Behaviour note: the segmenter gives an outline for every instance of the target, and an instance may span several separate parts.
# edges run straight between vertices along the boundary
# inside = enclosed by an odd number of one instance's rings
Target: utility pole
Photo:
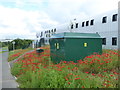
[[[13,46],[13,50],[15,50],[15,42],[14,41],[12,42]]]

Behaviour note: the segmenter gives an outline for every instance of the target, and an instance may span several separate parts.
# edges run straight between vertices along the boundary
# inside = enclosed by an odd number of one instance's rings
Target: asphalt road
[[[7,61],[8,57],[8,52],[3,52],[5,53],[0,53],[0,73],[1,71],[0,78],[0,89],[3,88],[3,89],[6,88],[17,88],[18,85],[16,81],[15,80],[15,79],[11,74],[9,65]],[[2,85],[1,86],[1,84],[2,84]]]

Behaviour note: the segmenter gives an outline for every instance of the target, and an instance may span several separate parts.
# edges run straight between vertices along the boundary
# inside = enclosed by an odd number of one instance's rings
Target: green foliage
[[[32,40],[23,39],[25,40],[20,39],[16,39],[11,42],[8,42],[8,44],[9,50],[13,50],[13,46],[12,42],[15,42],[15,49],[25,49],[29,47],[32,42]]]
[[[0,42],[0,47],[7,47],[8,46],[8,42]]]
[[[117,52],[114,50],[107,50],[101,55],[92,55],[87,57],[83,60],[82,60],[77,63],[71,62],[73,61],[69,62],[64,61],[58,64],[53,64],[49,57],[49,49],[47,48],[41,48],[44,49],[44,52],[38,55],[35,51],[27,54],[22,58],[18,61],[17,61],[12,69],[12,74],[18,77],[18,80],[17,80],[20,85],[20,88],[118,88],[117,83],[118,85],[118,74],[119,76],[118,70],[118,66],[117,61],[119,53],[115,53]],[[100,64],[103,63],[105,64]]]

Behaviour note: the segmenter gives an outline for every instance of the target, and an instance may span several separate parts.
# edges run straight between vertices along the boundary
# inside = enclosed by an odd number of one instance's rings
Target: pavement
[[[15,80],[14,76],[12,76],[10,70],[10,66],[7,60],[8,58],[8,53],[10,52],[3,52],[5,53],[0,53],[0,73],[1,71],[0,78],[0,90],[2,87],[2,90],[5,90],[5,88],[13,88],[11,89],[15,88],[18,89],[17,86],[18,88],[18,84]]]

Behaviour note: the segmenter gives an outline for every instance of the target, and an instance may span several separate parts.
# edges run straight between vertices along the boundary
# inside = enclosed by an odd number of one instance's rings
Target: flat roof
[[[51,39],[54,38],[101,38],[99,34],[97,33],[82,33],[68,32],[63,32],[65,33],[60,33],[52,35],[51,38]]]

